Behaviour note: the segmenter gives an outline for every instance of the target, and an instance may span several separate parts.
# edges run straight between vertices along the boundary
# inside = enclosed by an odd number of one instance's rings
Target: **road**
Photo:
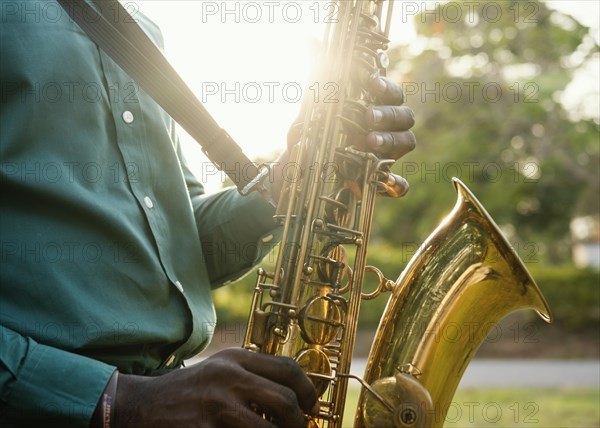
[[[509,387],[528,387],[551,388],[562,387],[566,388],[573,387],[583,387],[600,388],[600,360],[554,360],[532,359],[474,359],[467,368],[460,383],[458,388]],[[352,372],[362,376],[366,363],[365,359],[357,359],[353,361]]]

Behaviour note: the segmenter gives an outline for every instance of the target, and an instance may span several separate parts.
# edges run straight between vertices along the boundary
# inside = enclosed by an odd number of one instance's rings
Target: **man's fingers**
[[[243,402],[242,410],[249,409],[253,413],[260,415],[264,415],[266,419],[272,422],[279,428],[304,428],[306,424],[305,413],[300,409],[296,393],[291,389],[264,377],[255,374],[250,371],[246,371],[237,381],[235,397]]]
[[[258,428],[279,428],[275,424],[265,419],[260,415],[256,413],[249,409],[245,409],[245,412],[240,419],[235,414],[225,415],[219,423],[218,427],[229,428],[239,428],[240,426]]]
[[[276,425],[264,419],[259,415],[247,407],[243,401],[240,401],[239,397],[234,397],[232,393],[226,394],[220,394],[216,392],[208,398],[198,403],[198,411],[193,424],[182,425],[181,428],[192,426],[196,427],[201,426],[227,428],[238,428],[241,426],[250,426],[258,428],[276,428]],[[160,426],[157,424],[143,426]]]
[[[372,132],[367,135],[367,144],[370,150],[380,155],[383,155],[392,159],[398,159],[414,149],[416,145],[416,139],[414,135],[411,131],[405,131],[401,132]]]
[[[414,124],[414,113],[410,108],[403,106],[387,105],[385,106],[372,106],[367,110],[366,115],[367,124],[370,129],[381,131],[404,131],[410,129]]]
[[[250,407],[254,409],[257,413],[265,415],[267,419],[271,420],[280,428],[304,428],[306,425],[305,413],[300,409],[296,393],[287,387],[282,386],[262,377],[255,376],[261,381],[257,381],[257,386],[260,385],[260,391],[258,394],[255,388],[249,392],[252,397],[250,403]]]
[[[373,91],[376,95],[379,103],[387,105],[400,105],[404,103],[404,94],[401,86],[398,84],[384,77],[377,77],[371,80],[371,86]]]
[[[239,358],[240,364],[247,370],[259,376],[263,377],[283,386],[287,387],[295,393],[298,403],[303,411],[307,413],[311,413],[318,397],[313,384],[304,372],[296,362],[290,358],[284,357],[278,357],[266,354],[254,353],[240,349]]]
[[[277,383],[288,387],[295,392],[300,406],[305,412],[310,413],[317,399],[317,394],[313,384],[301,368],[291,358],[283,357],[277,357],[265,354],[259,354],[264,361],[264,364],[254,365],[251,367],[245,366],[245,368],[252,371],[257,374],[273,381]]]

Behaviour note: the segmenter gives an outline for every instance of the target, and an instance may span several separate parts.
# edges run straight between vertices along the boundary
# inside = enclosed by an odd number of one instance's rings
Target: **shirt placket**
[[[102,65],[108,87],[112,89],[108,91],[116,132],[116,139],[118,147],[123,158],[124,165],[133,166],[139,179],[129,180],[130,189],[144,212],[155,242],[162,268],[170,282],[184,298],[190,311],[194,310],[194,306],[186,292],[182,283],[167,261],[169,256],[161,243],[168,239],[166,220],[153,191],[153,183],[159,178],[160,172],[155,170],[158,166],[152,159],[146,146],[147,142],[142,103],[130,88],[138,86],[129,78],[102,52]],[[178,355],[182,355],[197,347],[205,338],[199,338],[196,330],[196,335],[192,332],[183,345],[165,359],[163,363],[164,368],[179,364]],[[127,97],[119,97],[119,88],[129,88]]]

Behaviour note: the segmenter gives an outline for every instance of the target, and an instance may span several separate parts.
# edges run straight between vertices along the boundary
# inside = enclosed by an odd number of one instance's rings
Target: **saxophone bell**
[[[552,321],[550,310],[538,287],[523,263],[484,208],[463,183],[455,178],[453,183],[459,197],[454,209],[420,247],[396,282],[377,331],[369,356],[364,378],[380,394],[395,405],[396,412],[401,412],[406,403],[413,403],[419,411],[415,413],[429,427],[441,427],[458,384],[468,364],[487,335],[503,317],[514,311],[527,308],[534,309],[547,323]],[[354,427],[397,428],[407,426],[364,389],[360,398]],[[412,379],[431,396],[432,408],[422,397],[422,392],[415,386],[412,397],[406,391],[406,377]]]

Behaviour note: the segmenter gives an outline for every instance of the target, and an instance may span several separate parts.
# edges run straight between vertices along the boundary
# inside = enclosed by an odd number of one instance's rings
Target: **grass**
[[[504,427],[557,428],[569,427],[576,428],[600,427],[600,389],[573,389],[498,388],[494,389],[465,389],[457,392],[449,409],[444,427]],[[352,427],[359,389],[355,387],[349,390],[344,420],[344,427]]]

